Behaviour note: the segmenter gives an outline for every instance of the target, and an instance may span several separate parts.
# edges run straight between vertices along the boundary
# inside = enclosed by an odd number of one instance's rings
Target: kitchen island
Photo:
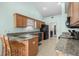
[[[68,39],[66,36],[66,38],[62,38],[58,39],[58,42],[56,46],[56,50],[60,51],[66,56],[79,56],[79,40],[72,39]]]
[[[11,49],[12,55],[13,56],[33,56],[37,55],[38,51],[38,36],[34,35],[19,35],[21,36],[12,37],[14,36],[9,36]],[[19,43],[19,44],[18,45],[18,43]]]

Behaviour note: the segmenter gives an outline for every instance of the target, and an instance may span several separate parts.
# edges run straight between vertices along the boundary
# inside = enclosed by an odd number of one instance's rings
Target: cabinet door
[[[27,25],[27,18],[24,16],[22,16],[22,27],[26,27]]]
[[[16,15],[16,27],[22,27],[22,23],[23,19],[22,21],[22,16],[18,15]]]
[[[36,28],[41,28],[42,24],[44,24],[44,22],[40,21],[36,21]]]
[[[29,44],[28,48],[29,46],[28,53],[29,56],[33,56],[37,55],[38,51],[38,37],[34,38],[29,40],[29,43],[28,46]]]
[[[42,23],[43,22],[39,21],[39,28],[41,28]]]
[[[36,28],[40,28],[40,24],[39,21],[36,21]]]
[[[73,8],[71,1],[68,6],[68,17],[71,17],[72,15],[72,6]]]
[[[76,22],[79,21],[79,3],[77,2],[75,2],[73,8],[74,6],[74,21],[72,22]]]
[[[79,3],[77,2],[72,2],[71,5],[70,9],[71,7],[71,24],[75,24],[78,20],[79,22]]]
[[[70,24],[73,24],[74,16],[74,11],[73,13],[74,9],[74,4],[73,3],[74,2],[70,3],[69,8],[69,12],[70,20]]]
[[[26,27],[27,23],[27,18],[26,17],[22,15],[16,14],[16,27]]]

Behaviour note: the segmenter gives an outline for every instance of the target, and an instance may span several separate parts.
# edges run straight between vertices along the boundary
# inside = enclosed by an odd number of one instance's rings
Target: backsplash
[[[34,27],[34,29],[30,27],[26,27],[28,28],[15,28],[12,30],[7,32],[7,33],[11,33],[22,32],[28,32],[37,31],[41,31],[39,29],[35,29]]]
[[[27,26],[30,27],[35,28],[35,24],[34,20],[30,19],[28,19],[27,22]]]
[[[27,27],[25,28],[15,28],[11,30],[10,30],[6,33],[10,33],[19,32],[29,32],[36,31],[40,31],[40,29],[35,28],[36,26],[35,22],[33,21],[35,20],[28,19],[27,23]]]

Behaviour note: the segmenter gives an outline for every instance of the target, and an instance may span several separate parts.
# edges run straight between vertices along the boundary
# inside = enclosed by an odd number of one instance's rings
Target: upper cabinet
[[[27,26],[27,17],[24,16],[19,14],[15,14],[16,22],[16,27],[22,27],[22,28]]]
[[[70,25],[73,26],[79,26],[79,3],[77,2],[70,2],[68,8],[68,15],[70,18]]]
[[[44,22],[36,20],[35,23],[36,21],[36,28],[41,28],[42,24],[44,24]]]
[[[38,28],[39,28],[39,21],[36,20],[35,23],[35,27]]]
[[[40,21],[40,29],[44,23],[45,24],[44,22]]]
[[[14,25],[18,28],[24,28],[28,26],[32,26],[31,27],[40,29],[42,25],[43,24],[45,23],[39,20],[34,19],[30,17],[26,16],[16,13],[15,16],[15,21],[16,25]]]

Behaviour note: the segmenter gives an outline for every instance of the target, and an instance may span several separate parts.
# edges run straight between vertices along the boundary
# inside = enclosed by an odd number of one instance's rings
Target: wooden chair
[[[10,39],[6,36],[2,35],[0,35],[0,39],[2,42],[2,56],[25,56],[25,51],[24,53],[25,49],[25,45],[24,44],[17,41],[13,41],[9,40]]]
[[[11,56],[11,50],[10,46],[9,39],[7,36],[3,36],[3,39],[5,43],[5,55],[7,56]]]
[[[6,51],[4,49],[5,44],[4,46],[2,38],[4,38],[2,37],[4,36],[0,35],[0,56],[4,55],[4,52],[2,51]]]
[[[8,56],[24,56],[25,54],[24,50],[25,52],[25,45],[17,41],[8,40],[10,39],[6,36],[3,36],[5,44],[5,55]]]
[[[2,40],[2,56],[10,56],[11,54],[9,41],[8,37],[3,35],[0,35],[0,39]]]

